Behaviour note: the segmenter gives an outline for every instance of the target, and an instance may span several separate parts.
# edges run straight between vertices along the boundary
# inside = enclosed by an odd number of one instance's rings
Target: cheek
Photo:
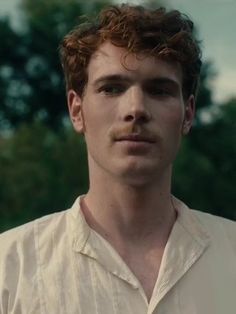
[[[97,149],[105,144],[110,124],[110,116],[105,113],[99,110],[93,110],[92,106],[89,110],[85,110],[83,115],[85,128],[84,134],[87,145],[91,147],[92,146]]]
[[[162,114],[160,114],[158,118],[160,125],[162,129],[168,131],[177,135],[182,129],[182,126],[184,118],[184,113],[182,109],[178,106],[176,109],[174,106],[167,109],[163,110]]]
[[[94,99],[90,99],[85,102],[83,107],[83,115],[84,121],[86,128],[86,132],[92,135],[93,132],[93,136],[95,136],[102,133],[103,133],[104,137],[108,131],[113,124],[115,123],[117,115],[117,106],[115,106],[111,103],[109,103],[103,99],[104,98],[98,96]]]
[[[182,130],[183,121],[184,119],[184,115],[182,111],[180,112],[173,112],[171,116],[171,122],[173,126],[176,130]]]

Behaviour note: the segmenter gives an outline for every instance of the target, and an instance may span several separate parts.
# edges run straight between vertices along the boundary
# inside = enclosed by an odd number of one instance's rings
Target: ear
[[[84,131],[84,121],[82,109],[82,101],[80,96],[73,90],[69,90],[67,94],[67,100],[70,118],[74,128],[78,133],[83,133]]]
[[[191,95],[185,103],[185,110],[183,123],[182,128],[182,134],[184,135],[188,134],[193,124],[194,119],[195,115],[195,99],[193,95]]]

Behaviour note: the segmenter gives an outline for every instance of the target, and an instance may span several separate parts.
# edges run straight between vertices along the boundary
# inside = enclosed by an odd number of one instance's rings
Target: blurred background
[[[64,83],[58,56],[58,45],[63,36],[76,24],[81,22],[81,15],[93,15],[105,5],[118,2],[95,0],[88,1],[78,0],[0,0],[0,232],[46,214],[64,209],[71,205],[76,197],[87,190],[88,184],[86,152],[83,138],[75,134],[68,120]],[[157,7],[161,4],[170,8],[176,8],[187,14],[196,23],[196,37],[201,40],[204,65],[202,70],[199,96],[197,102],[197,113],[195,123],[190,135],[184,139],[183,144],[174,168],[173,185],[173,194],[188,203],[191,207],[228,218],[236,220],[236,84],[236,63],[235,59],[236,43],[235,39],[236,21],[235,17],[236,3],[232,0],[216,1],[172,0],[159,2],[155,0],[143,2],[151,7]],[[142,1],[128,1],[137,4]]]

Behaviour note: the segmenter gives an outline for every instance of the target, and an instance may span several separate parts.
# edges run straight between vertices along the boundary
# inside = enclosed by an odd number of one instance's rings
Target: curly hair
[[[102,43],[109,40],[114,46],[125,48],[128,54],[143,54],[156,57],[168,61],[172,61],[180,63],[183,73],[183,94],[185,98],[190,96],[191,94],[196,95],[198,86],[201,66],[201,52],[198,41],[194,38],[193,31],[193,22],[185,15],[176,10],[168,11],[164,8],[152,10],[147,9],[141,6],[135,6],[124,4],[120,6],[110,6],[102,10],[100,14],[95,19],[90,22],[79,25],[68,34],[64,38],[60,46],[60,57],[65,76],[66,86],[67,90],[73,89],[81,96],[88,81],[87,72],[87,68],[91,57]]]

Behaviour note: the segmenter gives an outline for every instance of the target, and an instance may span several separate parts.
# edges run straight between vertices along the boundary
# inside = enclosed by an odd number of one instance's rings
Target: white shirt
[[[174,225],[165,248],[157,281],[149,304],[139,281],[109,243],[88,226],[80,209],[80,198],[78,198],[71,209],[44,217],[27,224],[4,233],[0,237],[0,314],[177,314],[231,314],[236,313],[236,223],[222,218],[191,210],[181,202],[175,199],[175,205],[178,211],[178,217]]]

